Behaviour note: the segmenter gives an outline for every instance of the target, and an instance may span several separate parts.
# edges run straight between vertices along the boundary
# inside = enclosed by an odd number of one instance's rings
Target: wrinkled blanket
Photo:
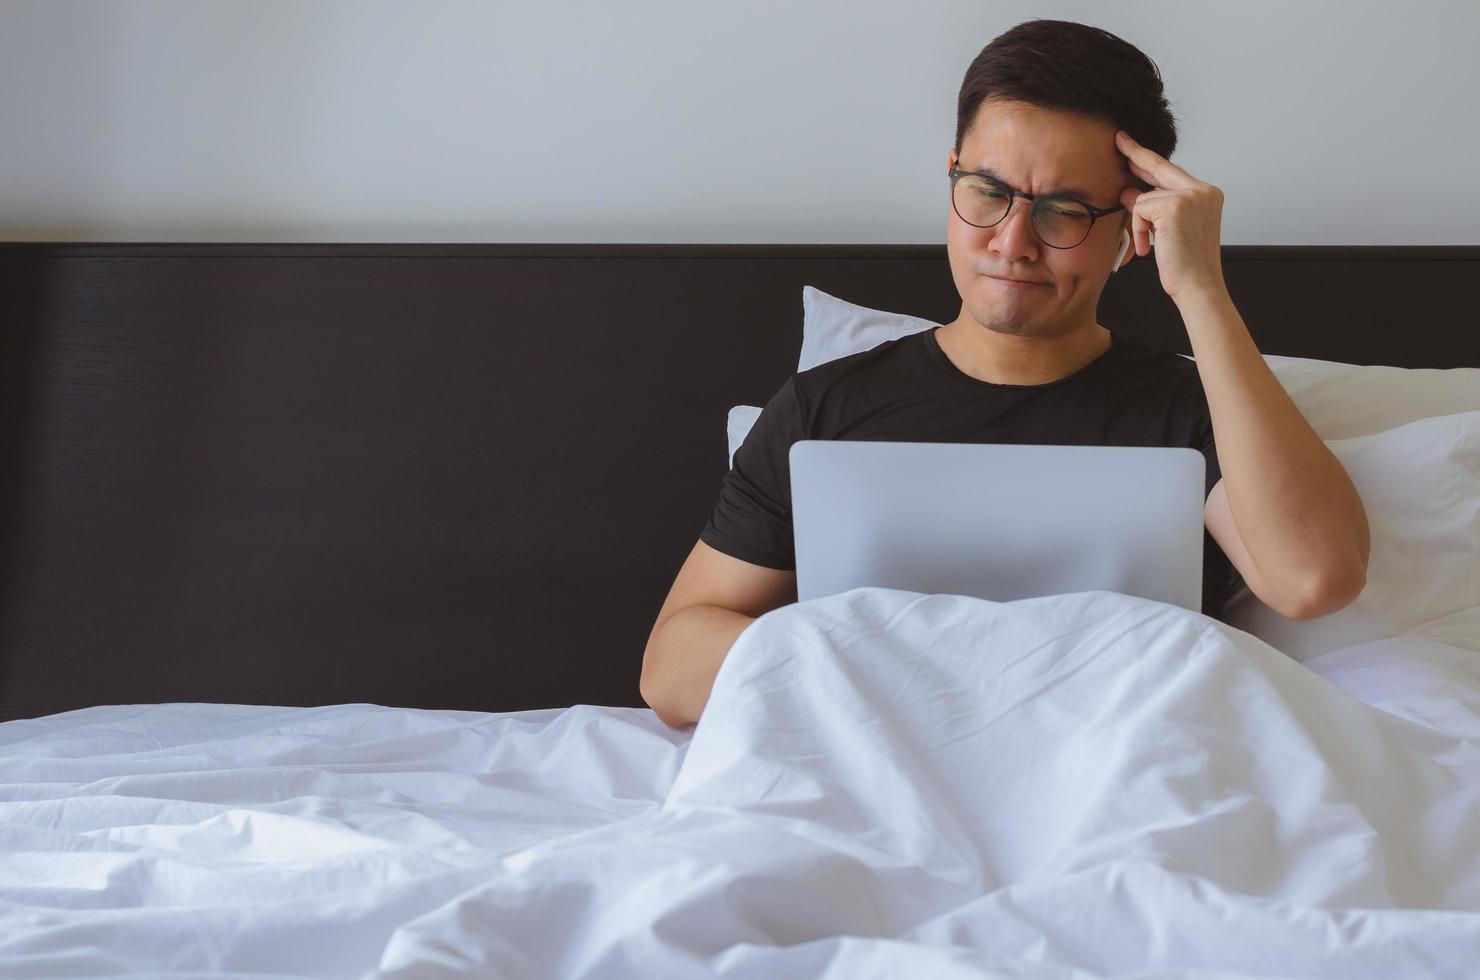
[[[208,970],[239,976],[496,977],[1344,977],[1469,976],[1480,961],[1480,728],[1465,710],[1437,722],[1365,701],[1250,635],[1176,606],[1103,591],[1005,602],[865,587],[769,612],[744,631],[724,662],[699,725],[670,730],[645,710],[589,706],[498,715],[355,706],[340,709],[152,706],[123,730],[100,708],[0,726],[0,973],[61,975]],[[1461,705],[1480,705],[1480,651],[1401,637],[1350,661],[1347,670],[1444,669]],[[228,708],[211,743],[191,742],[178,711]]]

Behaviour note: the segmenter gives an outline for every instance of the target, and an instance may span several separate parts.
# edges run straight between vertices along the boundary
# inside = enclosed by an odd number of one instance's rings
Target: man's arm
[[[1239,568],[1251,590],[1274,609],[1291,618],[1306,619],[1328,614],[1348,605],[1364,587],[1370,548],[1370,530],[1363,504],[1346,470],[1307,422],[1265,362],[1226,290],[1212,288],[1185,292],[1173,297],[1186,325],[1211,415],[1227,507],[1251,568]]]
[[[698,539],[676,577],[658,615],[643,656],[639,686],[642,697],[661,720],[674,728],[697,722],[708,701],[719,669],[741,632],[764,613],[797,600],[796,571],[756,565],[717,550]]]
[[[642,695],[659,719],[672,727],[681,727],[698,721],[708,701],[719,669],[736,639],[757,618],[718,606],[694,605],[680,610],[658,624],[652,633],[645,653],[640,688]]]
[[[1197,178],[1119,130],[1114,139],[1130,173],[1153,189],[1126,187],[1120,201],[1129,211],[1136,256],[1148,255],[1155,246],[1158,279],[1183,316],[1209,406],[1230,514],[1257,575],[1245,575],[1246,582],[1262,581],[1268,594],[1259,597],[1278,611],[1301,619],[1326,614],[1349,604],[1364,586],[1371,534],[1364,509],[1349,475],[1305,420],[1264,361],[1232,301],[1223,278],[1220,239],[1223,191]]]

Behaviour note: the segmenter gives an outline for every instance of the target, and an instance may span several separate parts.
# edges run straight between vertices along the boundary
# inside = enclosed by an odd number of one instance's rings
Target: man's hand
[[[1221,267],[1220,236],[1221,213],[1224,195],[1218,187],[1196,179],[1155,152],[1139,144],[1123,131],[1116,131],[1117,147],[1126,158],[1132,173],[1155,189],[1144,192],[1132,187],[1122,191],[1120,200],[1132,214],[1132,232],[1136,256],[1147,255],[1154,239],[1156,254],[1155,259],[1162,288],[1173,299],[1201,290],[1227,294]]]

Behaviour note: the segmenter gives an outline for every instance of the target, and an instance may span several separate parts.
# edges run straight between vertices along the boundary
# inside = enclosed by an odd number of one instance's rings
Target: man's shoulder
[[[879,376],[897,370],[903,366],[901,358],[907,355],[910,348],[922,342],[924,330],[882,342],[864,350],[858,351],[826,361],[793,375],[794,383],[799,393],[817,396],[841,383],[877,383]]]
[[[1195,363],[1186,356],[1148,343],[1124,332],[1117,332],[1116,344],[1127,357],[1151,361],[1180,367],[1185,366],[1195,370]]]
[[[1127,335],[1119,335],[1116,344],[1120,354],[1119,362],[1122,373],[1145,382],[1158,378],[1179,384],[1200,380],[1195,360],[1185,355],[1153,346]]]
[[[1125,343],[1125,355],[1115,376],[1114,386],[1117,394],[1131,402],[1151,406],[1148,410],[1172,419],[1180,419],[1200,431],[1210,425],[1210,411],[1197,363],[1187,355],[1151,346],[1139,341]]]

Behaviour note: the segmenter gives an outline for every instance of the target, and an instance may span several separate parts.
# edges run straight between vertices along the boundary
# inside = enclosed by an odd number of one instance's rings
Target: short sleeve
[[[1205,414],[1199,421],[1199,436],[1200,444],[1199,448],[1205,459],[1205,502],[1210,495],[1212,490],[1221,478],[1221,471],[1216,450],[1215,436],[1210,416]]]
[[[1234,593],[1244,585],[1242,576],[1209,532],[1204,528],[1204,579],[1202,612],[1215,618],[1219,617]],[[1195,436],[1199,448],[1205,459],[1205,502],[1221,478],[1214,431],[1206,400],[1199,387],[1201,412],[1196,421]]]
[[[1184,374],[1177,388],[1165,435],[1168,440],[1165,445],[1181,445],[1199,450],[1205,461],[1204,502],[1209,497],[1213,488],[1222,477],[1216,449],[1215,435],[1205,391],[1197,374],[1193,371]]]
[[[718,499],[699,537],[712,548],[745,561],[775,569],[790,570],[795,568],[789,465],[789,454],[792,444],[806,437],[806,427],[792,375],[763,408],[741,445],[736,450],[732,465],[721,484]]]

